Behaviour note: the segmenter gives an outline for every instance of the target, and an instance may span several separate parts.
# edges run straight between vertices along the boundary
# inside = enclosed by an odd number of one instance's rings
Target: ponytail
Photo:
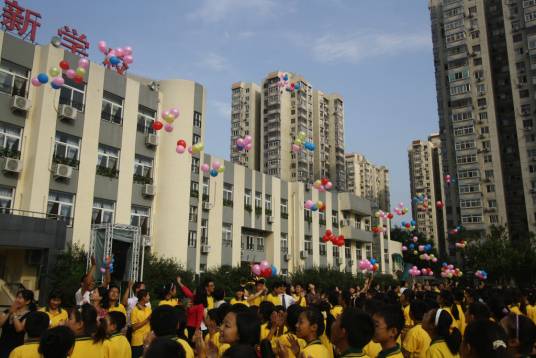
[[[444,339],[450,351],[453,355],[458,354],[462,340],[462,336],[458,328],[451,329],[451,327],[453,320],[450,314],[442,309],[437,309],[435,316],[435,324],[436,332],[438,337]]]

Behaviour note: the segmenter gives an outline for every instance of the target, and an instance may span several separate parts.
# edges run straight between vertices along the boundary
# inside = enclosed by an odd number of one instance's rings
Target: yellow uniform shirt
[[[53,328],[61,324],[65,323],[68,319],[68,314],[66,310],[65,309],[61,309],[56,312],[48,311],[46,307],[45,307],[38,310],[45,313],[49,316],[50,320],[50,328]]]
[[[325,333],[320,336],[320,340],[326,349],[328,353],[327,358],[334,358],[334,353],[333,346],[332,344],[328,338],[325,334]]]
[[[124,335],[118,333],[113,335],[108,339],[104,341],[104,346],[110,358],[131,358],[132,354],[131,347],[128,341]]]
[[[220,332],[218,331],[213,334],[207,334],[204,339],[206,345],[208,346],[209,342],[210,342],[215,346],[218,348],[219,357],[221,357],[226,350],[230,347],[230,345],[226,343],[219,342]]]
[[[426,353],[426,358],[460,358],[459,354],[452,354],[449,349],[445,341],[441,339],[440,340],[436,340],[432,341],[429,348]]]
[[[523,315],[523,314],[517,305],[513,305],[509,306],[510,313],[511,312],[517,315]]]
[[[297,305],[299,302],[299,306],[304,307],[304,308],[308,306],[307,305],[306,298],[298,295],[293,295],[294,300],[295,299]],[[301,297],[301,302],[300,300]]]
[[[185,358],[194,358],[194,354],[193,350],[189,344],[188,343],[188,342],[183,339],[179,338],[177,338],[176,341],[181,345],[185,352]]]
[[[267,301],[273,303],[275,306],[282,305],[282,302],[280,296],[271,294],[267,294],[269,295],[265,296],[265,301]]]
[[[341,358],[359,357],[364,358],[372,358],[367,355],[361,350],[357,349],[353,349],[351,348],[343,353],[338,357]]]
[[[329,357],[329,353],[325,346],[323,345],[319,339],[316,339],[306,344],[306,346],[301,351],[301,355],[304,357]]]
[[[335,305],[330,311],[331,315],[336,319],[339,315],[341,315],[343,311],[343,307],[339,305]]]
[[[237,304],[241,304],[245,305],[249,307],[249,302],[248,304],[247,300],[238,301],[236,298],[232,298],[234,299],[231,299],[230,304],[232,305]]]
[[[92,337],[80,337],[76,338],[73,352],[69,358],[96,358],[94,357],[112,358],[108,354],[102,341],[95,344]]]
[[[388,357],[393,358],[404,358],[404,357],[400,349],[400,345],[397,344],[395,347],[389,349],[383,350],[376,356],[379,358],[384,358]]]
[[[264,295],[260,295],[250,300],[248,300],[250,306],[259,306],[261,302],[263,302],[265,300],[265,296]]]
[[[262,323],[260,327],[260,340],[266,339],[270,332],[270,328],[266,327],[268,326],[268,323]]]
[[[405,326],[408,327],[412,327],[413,325],[413,321],[411,320],[410,313],[410,305],[405,305],[407,306],[403,307],[403,311],[405,322]]]
[[[382,348],[380,344],[378,343],[376,343],[371,340],[363,349],[363,352],[367,355],[371,357],[377,357],[380,352],[381,352]]]
[[[214,300],[213,296],[207,296],[207,309],[211,309],[214,308]]]
[[[536,307],[531,305],[527,305],[527,315],[536,325]]]
[[[462,335],[464,334],[466,326],[466,320],[464,312],[460,304],[456,304],[458,311],[459,315],[459,319],[457,320],[458,326],[459,329]]]
[[[9,358],[40,358],[41,356],[38,352],[39,343],[39,339],[34,341],[29,341],[20,346],[17,347],[10,353]]]
[[[159,306],[166,305],[168,305],[174,307],[178,305],[178,299],[174,298],[172,298],[168,300],[162,300],[159,302]]]
[[[123,313],[125,316],[126,318],[126,310],[123,304],[120,303],[114,306],[109,308],[108,311],[109,312],[114,312],[114,311]]]
[[[422,328],[421,324],[417,324],[412,328],[408,331],[404,339],[402,346],[404,350],[410,353],[410,358],[426,358],[426,352],[430,345],[431,339],[426,331]]]
[[[291,358],[295,358],[295,356],[291,350],[290,348],[291,346],[289,338],[292,336],[293,338],[297,339],[298,343],[300,347],[300,351],[301,351],[305,348],[306,344],[305,340],[298,338],[295,334],[291,333],[286,333],[276,338],[276,342],[279,342],[283,347],[287,347],[288,357]]]
[[[149,322],[138,329],[132,332],[132,336],[131,343],[133,347],[142,346],[144,341],[145,336],[151,331]],[[137,304],[132,311],[131,316],[131,325],[145,321],[151,314],[152,312],[151,308],[147,307],[143,307],[145,308],[141,310]]]

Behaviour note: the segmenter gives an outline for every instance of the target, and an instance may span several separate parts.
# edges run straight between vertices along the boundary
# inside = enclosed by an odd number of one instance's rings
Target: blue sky
[[[156,1],[134,0],[103,1],[57,0],[51,1],[19,0],[19,4],[42,13],[43,23],[38,32],[38,43],[47,43],[60,26],[69,25],[87,34],[92,46],[90,58],[98,61],[97,46],[98,40],[106,40],[111,47],[131,45],[134,50],[133,72],[157,79],[176,78],[192,79],[206,86],[208,92],[206,122],[206,151],[228,159],[229,155],[231,84],[236,81],[253,81],[259,83],[268,71],[282,70],[300,73],[316,87],[326,92],[338,92],[345,97],[345,139],[347,152],[360,152],[375,163],[388,166],[391,173],[391,197],[393,206],[402,201],[410,205],[407,149],[412,139],[426,138],[429,133],[438,131],[430,24],[426,0],[168,0]]]

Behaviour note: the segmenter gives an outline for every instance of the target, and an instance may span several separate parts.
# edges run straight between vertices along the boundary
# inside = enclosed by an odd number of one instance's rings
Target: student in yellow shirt
[[[150,324],[149,324],[152,312],[151,308],[146,305],[150,300],[150,296],[147,290],[140,290],[137,295],[138,301],[131,314],[131,320],[132,336],[131,340],[132,352],[132,357],[137,358],[143,356],[143,345],[145,337],[151,330]]]
[[[123,313],[126,317],[126,310],[124,306],[120,301],[120,290],[118,286],[114,285],[110,285],[108,291],[107,299],[104,302],[104,306],[108,311],[109,312],[113,312],[115,311]]]
[[[283,304],[281,299],[281,295],[285,293],[286,286],[285,282],[281,281],[278,281],[273,284],[272,288],[272,292],[265,297],[265,300],[270,302],[274,304],[274,306],[282,306]]]
[[[461,314],[464,314],[458,308],[458,307],[454,302],[454,297],[450,291],[442,289],[437,297],[437,302],[440,308],[447,312],[451,317],[453,319],[452,328],[456,327],[461,332],[462,332],[462,318]],[[463,321],[465,321],[465,318],[463,318]]]
[[[480,320],[490,320],[490,314],[491,316],[488,306],[483,303],[477,301],[472,303],[468,305],[467,310],[465,314],[466,320],[467,325],[473,321]]]
[[[407,357],[412,358],[426,358],[426,352],[429,347],[431,339],[426,331],[422,327],[421,323],[426,310],[426,303],[420,300],[414,300],[410,305],[410,319],[414,322],[414,326],[406,333],[402,345],[402,350]]]
[[[208,334],[205,335],[204,340],[206,346],[208,347],[211,345],[215,347],[218,351],[219,356],[223,355],[224,352],[229,348],[229,344],[222,344],[219,339],[220,335],[220,330],[219,326],[221,325],[220,318],[220,310],[216,309],[208,310],[206,320],[205,318],[206,325],[208,329]]]
[[[17,347],[10,352],[9,358],[40,358],[40,355],[38,351],[40,336],[49,328],[49,318],[47,314],[43,312],[35,312],[35,311],[28,314],[25,322],[26,339],[23,345]]]
[[[248,301],[246,300],[244,295],[245,291],[244,287],[241,286],[237,288],[237,289],[235,292],[235,296],[232,300],[231,298],[230,304],[233,305],[238,303],[243,304],[247,306],[249,306]]]
[[[176,298],[177,292],[177,287],[175,283],[171,282],[165,285],[164,285],[160,294],[160,297],[159,306],[164,305],[168,305],[173,307],[178,305],[179,303],[178,299]]]
[[[371,340],[374,334],[374,323],[368,314],[364,313],[353,307],[347,307],[336,319],[331,328],[331,341],[336,348],[340,353],[339,358],[360,357],[369,358],[363,351],[364,346]]]
[[[269,322],[270,324],[272,313],[273,313],[275,309],[275,305],[272,303],[268,301],[262,301],[259,307],[259,316],[261,317],[260,332],[260,340],[262,340],[266,338],[269,334],[270,333],[270,329],[268,327]]]
[[[101,357],[108,358],[108,356],[103,343],[106,338],[106,330],[105,325],[98,324],[97,317],[97,311],[94,306],[87,304],[83,304],[80,310],[73,309],[70,314],[67,323],[68,327],[72,329],[76,336],[74,348],[70,358],[86,358]]]
[[[207,304],[206,308],[209,309],[215,308],[214,306],[215,304],[213,295],[215,290],[215,285],[214,280],[210,278],[206,278],[204,282],[204,287],[207,299]]]
[[[404,327],[405,323],[403,312],[400,305],[388,305],[375,312],[372,317],[375,327],[373,341],[380,344],[382,349],[376,357],[383,358],[387,357],[396,358],[403,358],[400,348],[400,346],[397,341]]]
[[[453,321],[452,316],[444,309],[431,309],[424,315],[423,320],[422,327],[429,335],[431,339],[430,345],[426,353],[426,358],[458,358],[462,337],[460,332],[457,327],[452,327]]]
[[[305,347],[306,343],[303,339],[297,338],[296,333],[296,326],[300,315],[303,311],[303,308],[297,304],[293,304],[288,308],[286,312],[285,325],[287,331],[281,335],[275,338],[275,349],[279,352],[284,351],[288,352],[288,358],[295,358],[294,354],[291,350],[291,340],[296,339],[298,342],[301,351]]]
[[[184,350],[186,358],[194,358],[194,352],[185,338],[184,333],[186,326],[186,317],[184,308],[180,307],[172,307],[168,305],[164,305],[158,307],[153,310],[150,320],[150,326],[152,331],[156,337],[167,338],[172,340],[180,344]],[[178,331],[182,333],[180,337],[177,335]]]
[[[342,315],[343,307],[340,302],[342,301],[340,293],[334,290],[329,292],[328,296],[328,300],[331,306],[331,308],[330,312],[334,319],[336,319],[341,313]]]
[[[261,303],[262,301],[263,303],[266,294],[266,290],[265,283],[264,279],[259,279],[255,281],[255,292],[254,294],[250,294],[247,298],[247,300],[250,306],[255,306],[259,307]]]
[[[118,311],[113,311],[108,313],[107,320],[107,332],[109,336],[109,339],[105,340],[104,344],[107,351],[109,357],[126,358],[131,358],[132,354],[130,344],[127,339],[122,333],[123,329],[126,325],[126,316],[122,313]]]
[[[73,352],[75,341],[75,336],[72,330],[66,326],[57,326],[46,331],[42,334],[39,344],[39,352],[43,358],[68,358]]]
[[[241,347],[246,347],[250,351],[259,344],[260,340],[260,322],[256,313],[244,307],[237,307],[227,313],[220,328],[220,343],[227,344],[230,346],[225,353],[226,356],[243,356],[245,354],[235,355],[237,350],[244,349]]]
[[[504,331],[500,325],[490,320],[477,320],[469,323],[466,329],[461,347],[461,357],[468,357],[498,358],[507,357],[515,357],[518,355],[510,355],[508,351],[507,344],[508,341]]]
[[[45,313],[49,316],[49,320],[50,328],[52,328],[65,323],[68,319],[68,314],[66,310],[61,308],[62,298],[62,292],[56,289],[51,291],[48,298],[48,302],[47,306],[39,310]]]
[[[307,307],[306,297],[306,293],[301,284],[297,283],[294,286],[294,291],[293,295],[292,295],[298,305],[302,307]]]
[[[410,289],[404,289],[401,294],[400,297],[400,302],[402,306],[404,315],[405,323],[405,328],[411,328],[413,325],[413,323],[410,316],[410,304],[411,302],[414,298],[414,294],[412,290]]]
[[[292,352],[296,357],[300,354],[304,357],[328,357],[329,355],[328,351],[324,345],[321,342],[319,338],[324,331],[324,318],[321,312],[315,307],[309,307],[299,314],[298,322],[296,326],[296,337],[303,339],[306,343],[305,347],[301,350],[298,340],[293,337],[289,337]]]

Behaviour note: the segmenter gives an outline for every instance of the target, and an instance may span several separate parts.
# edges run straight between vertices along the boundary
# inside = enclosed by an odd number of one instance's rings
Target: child
[[[452,327],[453,319],[450,313],[443,309],[442,308],[429,310],[424,316],[422,326],[429,335],[431,339],[430,347],[427,349],[426,357],[431,358],[439,357],[444,358],[459,357],[459,351],[462,337],[460,332],[457,327]]]
[[[259,314],[261,319],[260,334],[260,340],[267,338],[270,332],[270,327],[269,329],[268,325],[271,320],[272,313],[274,312],[275,308],[274,304],[270,302],[266,301],[262,301],[259,307]]]
[[[43,312],[31,312],[27,317],[25,323],[25,327],[27,338],[24,344],[14,349],[9,356],[11,358],[39,358],[40,356],[38,352],[39,342],[40,336],[49,328],[49,318],[47,314]]]
[[[533,347],[536,342],[536,327],[532,321],[528,317],[511,312],[500,321],[500,324],[507,334],[507,338],[508,350],[515,356],[528,356],[531,354]]]
[[[38,352],[42,355],[42,358],[68,358],[73,352],[75,341],[75,336],[72,330],[66,326],[58,326],[44,332],[40,340]]]
[[[171,282],[163,286],[161,291],[160,296],[159,306],[164,305],[168,305],[173,307],[178,305],[179,303],[177,298],[176,297],[177,291],[175,282]]]
[[[106,300],[105,301],[105,308],[108,309],[108,312],[112,312],[117,311],[123,313],[126,317],[126,310],[124,306],[120,301],[120,290],[118,286],[114,285],[110,285],[108,291],[108,295]]]
[[[361,312],[357,309],[352,307],[347,307],[336,319],[331,329],[331,341],[333,344],[341,354],[339,357],[369,357],[364,355],[363,350],[364,346],[371,340],[374,334],[374,324],[371,318],[366,314]]]
[[[422,327],[421,323],[426,310],[426,306],[424,302],[419,300],[414,300],[410,305],[410,318],[414,325],[407,333],[404,338],[402,346],[404,352],[407,352],[407,356],[411,358],[426,358],[426,352],[429,347],[431,340],[427,332]]]
[[[287,329],[287,332],[280,336],[276,338],[276,346],[279,351],[289,351],[289,358],[294,358],[294,355],[290,349],[291,345],[290,343],[292,339],[297,340],[301,350],[305,347],[306,343],[303,339],[297,338],[296,333],[296,326],[300,315],[303,311],[302,306],[295,304],[290,306],[287,310],[286,315],[285,325]]]
[[[462,356],[470,358],[501,358],[509,356],[506,343],[507,339],[505,332],[498,324],[489,320],[475,320],[468,324],[465,331],[462,347],[461,348]]]
[[[106,337],[106,325],[104,320],[100,325],[97,322],[97,312],[96,308],[89,304],[83,304],[80,310],[74,309],[71,312],[67,323],[68,327],[72,329],[76,336],[74,348],[70,357],[74,358],[105,357],[105,349],[103,343]]]
[[[306,341],[306,346],[301,350],[297,339],[292,338],[290,339],[291,349],[294,355],[297,356],[301,353],[303,357],[328,357],[329,353],[325,346],[321,342],[319,338],[324,331],[324,319],[321,312],[315,307],[307,307],[299,316],[298,322],[296,326],[296,336]]]
[[[282,300],[281,295],[285,293],[286,287],[286,283],[282,281],[278,281],[273,284],[272,288],[272,292],[265,297],[265,300],[270,302],[274,304],[276,306],[282,306],[283,304]]]
[[[143,353],[143,345],[145,336],[152,330],[149,323],[152,311],[147,305],[150,300],[150,296],[147,290],[140,290],[137,295],[138,301],[131,314],[131,319],[132,337],[131,341],[132,349],[132,357],[135,358],[141,357]]]
[[[107,332],[111,337],[105,341],[105,346],[109,357],[127,358],[131,358],[132,353],[130,345],[127,339],[122,333],[122,331],[126,324],[126,316],[121,312],[117,311],[113,311],[108,313],[107,320],[107,326],[108,330]]]
[[[235,296],[232,300],[231,298],[230,304],[233,305],[237,303],[243,304],[247,306],[249,306],[248,302],[245,298],[245,291],[244,287],[240,286],[235,292]]]
[[[404,315],[405,323],[405,327],[407,328],[411,328],[414,324],[411,319],[410,314],[410,307],[411,301],[415,298],[414,295],[413,291],[410,289],[404,289],[401,294],[400,298],[400,302],[402,306]]]
[[[207,346],[212,345],[217,348],[220,356],[229,348],[229,345],[220,343],[219,339],[220,335],[220,331],[219,326],[221,325],[220,314],[219,309],[212,309],[207,312],[206,324],[208,329],[208,334],[204,337],[205,345]]]
[[[48,315],[50,320],[50,329],[64,323],[68,320],[68,314],[66,310],[61,308],[62,298],[62,292],[56,289],[51,291],[48,298],[48,302],[47,306],[40,309],[40,310]]]
[[[186,358],[194,358],[194,354],[192,349],[186,340],[177,336],[177,331],[179,328],[179,311],[177,308],[167,305],[163,305],[156,308],[152,313],[150,319],[150,330],[152,330],[157,337],[166,337],[179,343],[184,349]],[[184,310],[182,313],[184,321]]]
[[[400,348],[400,346],[397,342],[399,336],[405,324],[403,312],[399,305],[386,305],[386,306],[377,311],[372,317],[375,327],[373,341],[381,345],[382,349],[377,357],[380,358],[388,357],[395,358],[403,358]]]

